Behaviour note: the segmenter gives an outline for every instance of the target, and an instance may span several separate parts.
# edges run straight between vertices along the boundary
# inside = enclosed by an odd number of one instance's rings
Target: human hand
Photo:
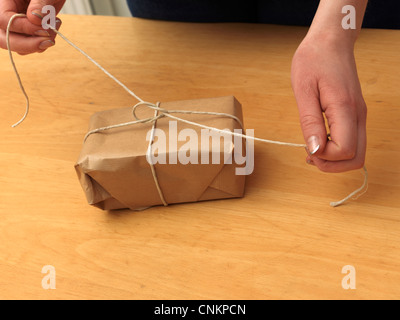
[[[367,109],[363,98],[360,84],[357,73],[353,50],[353,45],[338,41],[333,41],[328,37],[317,38],[310,35],[305,38],[294,55],[292,66],[292,85],[298,105],[301,126],[308,150],[307,162],[315,165],[323,172],[342,172],[362,168],[364,164],[366,151],[366,125]],[[323,114],[325,114],[330,133],[329,141]]]
[[[15,13],[26,13],[27,17],[20,17],[15,19],[10,29],[10,44],[11,50],[23,55],[38,52],[40,53],[51,47],[55,44],[56,33],[49,29],[45,31],[42,27],[42,20],[43,14],[41,11],[44,5],[51,5],[55,7],[57,15],[67,0],[1,0],[0,5],[0,47],[7,50],[6,35],[6,31],[9,20]],[[61,20],[57,18],[56,23],[56,29],[58,30],[61,25]]]

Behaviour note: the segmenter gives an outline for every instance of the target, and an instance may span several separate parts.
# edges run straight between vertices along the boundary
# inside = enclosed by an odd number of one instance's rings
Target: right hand
[[[49,29],[45,31],[42,27],[42,19],[39,17],[44,15],[41,11],[45,5],[51,5],[55,7],[57,15],[67,0],[1,0],[0,5],[0,47],[7,50],[6,35],[7,26],[11,17],[17,13],[25,13],[27,17],[19,17],[14,20],[10,30],[10,44],[11,50],[16,52],[22,55],[27,54],[43,52],[50,47],[54,46],[56,36],[55,32]],[[56,23],[56,29],[58,30],[61,25],[61,20],[57,18]]]
[[[357,72],[352,43],[346,46],[342,38],[338,42],[332,41],[327,36],[321,39],[306,37],[299,47],[293,59],[292,70],[292,83],[298,106],[303,134],[308,147],[309,154],[306,159],[308,163],[316,165],[322,172],[341,172],[358,169],[364,166],[366,150],[366,125],[367,109],[363,96]],[[323,113],[325,113],[329,128],[331,140],[328,140]]]

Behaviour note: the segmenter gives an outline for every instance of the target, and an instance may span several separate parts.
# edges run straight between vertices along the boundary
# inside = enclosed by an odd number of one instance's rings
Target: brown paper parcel
[[[163,204],[156,186],[150,165],[146,158],[149,142],[146,138],[153,125],[152,123],[142,123],[120,128],[115,128],[90,135],[85,142],[75,168],[89,204],[107,210],[128,208],[136,210]],[[169,204],[228,198],[243,197],[245,180],[245,175],[236,175],[235,169],[244,165],[237,165],[233,159],[231,164],[224,164],[223,138],[221,144],[220,164],[212,164],[212,146],[209,147],[209,164],[201,164],[201,128],[177,121],[177,134],[183,129],[191,127],[198,135],[198,164],[180,164],[178,159],[177,164],[168,164],[168,153],[166,158],[167,164],[154,163],[156,175],[165,200]],[[226,113],[236,116],[243,122],[241,104],[233,97],[226,97],[161,103],[160,107],[167,110],[183,110]],[[95,113],[91,118],[89,130],[112,125],[133,121],[132,108],[124,108]],[[186,114],[176,114],[181,118],[204,125],[221,129],[242,129],[237,121],[227,117],[212,115]],[[167,153],[178,152],[180,148],[187,141],[177,141],[176,150],[170,150],[169,142],[169,123],[171,119],[165,117],[156,121],[156,128],[165,131],[167,146]],[[143,107],[136,112],[140,118],[154,117],[154,110]]]

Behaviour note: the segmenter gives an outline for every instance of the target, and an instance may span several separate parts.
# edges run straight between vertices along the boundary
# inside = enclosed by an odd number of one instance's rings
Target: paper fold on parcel
[[[163,204],[156,186],[150,165],[146,158],[149,142],[146,138],[152,127],[152,123],[146,123],[111,129],[90,135],[84,144],[79,158],[75,167],[82,187],[90,204],[105,210],[120,209],[127,208],[135,210]],[[177,164],[169,164],[168,160],[171,152],[176,154],[187,141],[177,141],[170,144],[170,137],[174,138],[169,130],[171,119],[165,117],[157,121],[156,128],[162,130],[166,137],[167,164],[156,163],[154,166],[159,184],[167,203],[170,204],[228,198],[242,197],[244,192],[245,176],[236,174],[236,168],[241,167],[233,160],[231,164],[224,164],[224,151],[222,139],[219,164],[212,164],[212,147],[209,145],[209,164],[201,163],[201,128],[178,122],[176,124],[177,133],[186,128],[192,128],[198,134],[198,164],[181,164],[178,159]],[[241,104],[233,97],[226,97],[161,103],[160,107],[167,110],[183,110],[226,113],[236,116],[243,122]],[[132,108],[124,108],[100,112],[93,115],[90,121],[89,130],[112,125],[133,121]],[[227,117],[212,115],[186,114],[176,114],[184,119],[211,127],[233,131],[241,128],[237,121]],[[154,110],[143,108],[136,112],[141,119],[154,116]]]

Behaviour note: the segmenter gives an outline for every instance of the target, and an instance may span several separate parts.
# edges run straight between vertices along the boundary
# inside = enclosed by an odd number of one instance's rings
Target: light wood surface
[[[370,174],[369,192],[357,200],[337,208],[331,208],[328,202],[341,199],[362,184],[361,171],[338,174],[325,174],[306,164],[304,150],[277,146],[256,145],[255,172],[247,178],[245,198],[159,207],[140,212],[123,211],[105,212],[87,205],[73,167],[79,154],[91,114],[98,111],[133,105],[135,101],[82,56],[60,39],[56,47],[43,54],[14,57],[31,100],[31,112],[26,122],[16,129],[9,128],[24,114],[24,102],[6,52],[0,51],[0,166],[0,298],[19,299],[333,299],[400,298],[400,75],[400,31],[364,30],[357,44],[356,51],[360,79],[369,110],[367,166]],[[305,34],[307,28],[248,24],[188,24],[143,20],[131,18],[63,16],[62,32],[79,45],[146,101],[169,101],[234,95],[242,103],[246,127],[255,129],[256,137],[303,143],[295,101],[290,84],[291,57]],[[342,289],[342,267],[350,264],[356,268],[356,290]],[[56,290],[42,289],[42,268],[50,264],[56,269]]]

